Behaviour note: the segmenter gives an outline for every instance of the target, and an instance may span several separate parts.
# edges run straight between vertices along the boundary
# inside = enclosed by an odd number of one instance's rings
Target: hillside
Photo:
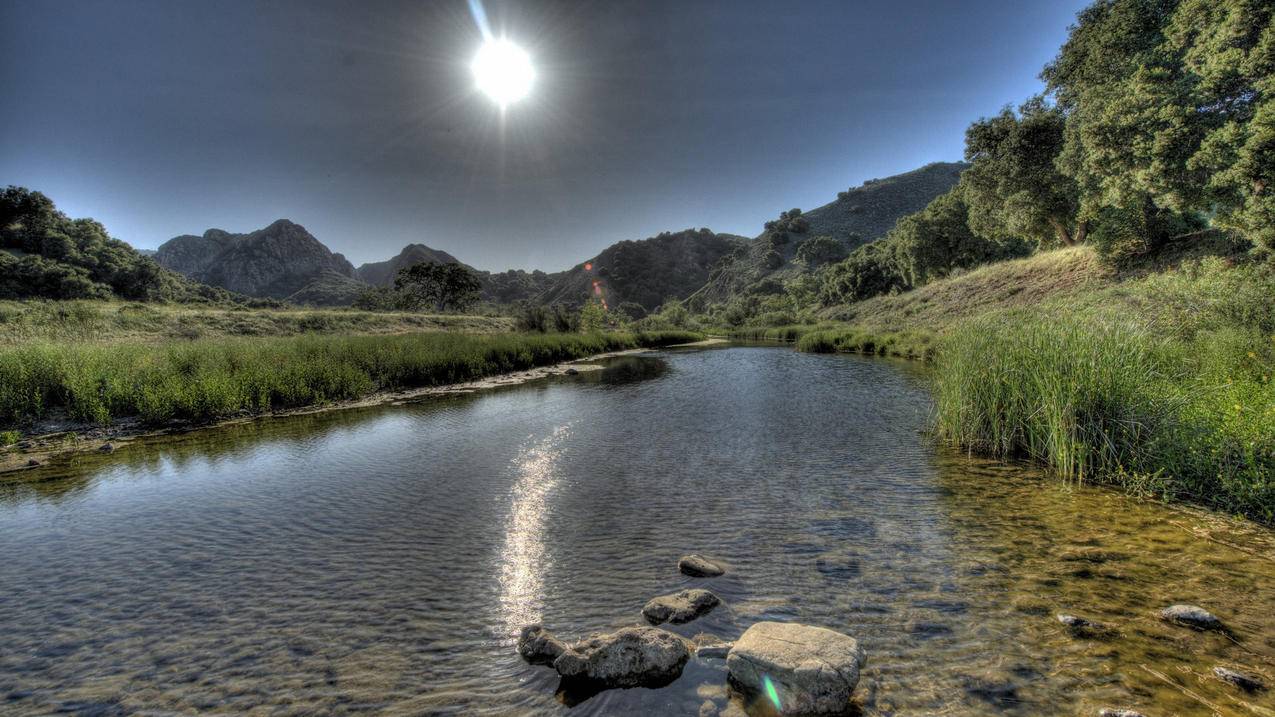
[[[812,238],[826,236],[840,244],[845,252],[881,238],[903,217],[921,210],[935,198],[951,189],[957,181],[966,164],[939,162],[887,178],[867,181],[861,186],[840,193],[834,201],[807,212],[796,210],[784,213],[776,220],[768,223],[765,231],[714,268],[706,284],[689,297],[688,303],[699,311],[744,292],[774,293],[780,281],[805,271],[804,267],[792,264],[801,245]]]
[[[1119,278],[1116,272],[1102,263],[1090,247],[1075,247],[1039,253],[1026,258],[990,264],[895,295],[885,295],[824,310],[820,316],[826,320],[850,323],[862,327],[887,331],[915,330],[940,331],[962,320],[992,311],[1031,307],[1050,302],[1087,295],[1115,285]]]
[[[223,290],[198,284],[164,268],[126,243],[110,236],[101,224],[91,219],[72,219],[59,211],[47,196],[20,187],[11,186],[0,193],[0,299],[125,299],[141,301],[235,301],[240,299]]]
[[[540,303],[578,305],[591,296],[598,296],[614,308],[626,303],[640,304],[648,312],[670,299],[682,299],[694,292],[708,280],[710,269],[725,257],[745,246],[746,239],[734,235],[720,234],[702,228],[662,234],[647,239],[622,241],[612,245],[593,258],[561,274],[537,299]]]

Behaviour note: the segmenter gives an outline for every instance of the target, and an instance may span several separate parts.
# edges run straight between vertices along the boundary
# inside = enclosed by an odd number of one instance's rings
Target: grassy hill
[[[938,196],[950,190],[956,184],[965,165],[961,163],[934,163],[906,173],[866,182],[861,186],[840,193],[834,201],[807,212],[788,211],[767,226],[766,230],[712,268],[708,281],[687,299],[690,307],[701,311],[713,304],[725,302],[742,293],[777,293],[783,281],[803,272],[807,268],[792,263],[803,243],[817,237],[826,236],[839,243],[845,252],[881,238],[903,217],[921,210]]]

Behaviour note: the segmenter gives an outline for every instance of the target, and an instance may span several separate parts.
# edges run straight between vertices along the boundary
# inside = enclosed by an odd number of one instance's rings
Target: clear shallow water
[[[1275,539],[1243,525],[1041,480],[1027,470],[935,452],[922,433],[930,405],[923,383],[906,364],[844,356],[812,356],[772,347],[657,353],[613,362],[607,372],[416,404],[264,421],[157,440],[45,471],[46,481],[0,484],[0,713],[161,714],[208,712],[278,714],[695,714],[706,698],[725,704],[723,661],[691,661],[679,681],[661,690],[610,690],[569,709],[556,701],[553,671],[526,665],[513,652],[513,636],[522,624],[539,621],[565,638],[636,623],[646,599],[693,584],[707,584],[726,604],[702,619],[673,629],[689,637],[703,630],[731,640],[757,619],[800,620],[859,636],[870,655],[858,697],[865,714],[1094,714],[1100,705],[1139,707],[1150,715],[1275,714],[1270,692],[1246,695],[1208,676],[1215,663],[1275,674]],[[1176,601],[1197,602],[1228,621],[1235,638],[1174,628],[1155,620],[1154,610]],[[676,573],[677,557],[692,550],[721,557],[731,569],[723,578],[699,582]],[[1107,622],[1120,634],[1106,641],[1075,640],[1052,617],[1060,610]]]

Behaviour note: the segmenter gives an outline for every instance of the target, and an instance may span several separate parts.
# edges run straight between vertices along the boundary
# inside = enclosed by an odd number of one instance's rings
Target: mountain
[[[281,219],[264,228],[247,234],[234,234],[211,228],[201,236],[185,235],[169,240],[159,247],[154,259],[161,265],[201,282],[251,296],[285,299],[299,292],[321,276],[333,274],[353,281],[355,269],[342,255],[332,252],[299,224]]]
[[[652,310],[668,299],[683,299],[708,281],[710,269],[725,257],[743,248],[748,240],[739,236],[715,233],[707,229],[689,229],[674,233],[667,232],[647,239],[622,241],[612,245],[593,258],[561,274],[536,299],[539,303],[578,305],[596,294],[613,307],[629,302],[640,304],[645,310]]]
[[[436,263],[440,264],[461,263],[455,257],[444,251],[434,249],[422,244],[409,244],[396,256],[386,261],[365,263],[356,269],[354,277],[365,283],[380,286],[392,286],[398,270],[420,263]]]
[[[806,270],[793,262],[802,243],[816,237],[827,236],[840,244],[845,252],[881,238],[903,217],[922,210],[935,198],[951,189],[967,165],[963,163],[932,163],[916,170],[882,179],[869,180],[862,185],[839,193],[834,201],[810,211],[790,210],[768,224],[766,230],[712,269],[710,279],[688,298],[688,302],[697,309],[729,300],[734,295],[748,292],[773,293],[784,279]]]

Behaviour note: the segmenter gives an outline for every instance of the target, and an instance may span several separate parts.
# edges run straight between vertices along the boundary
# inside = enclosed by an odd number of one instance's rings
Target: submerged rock
[[[567,375],[574,376],[579,374],[579,370],[573,367],[567,367],[564,372]]]
[[[660,596],[652,599],[643,608],[642,613],[650,623],[656,625],[666,622],[677,624],[689,622],[707,613],[720,604],[720,599],[710,591],[702,589],[687,589],[674,594]]]
[[[42,465],[40,461],[33,458],[34,459],[29,459],[27,463],[27,467],[38,467]]]
[[[1056,614],[1056,619],[1066,627],[1073,636],[1082,638],[1101,637],[1110,634],[1110,629],[1104,624],[1069,614]]]
[[[1217,666],[1213,668],[1213,674],[1219,679],[1247,691],[1256,691],[1264,689],[1265,685],[1258,676],[1248,673],[1235,670],[1221,666]]]
[[[1186,604],[1175,604],[1160,611],[1159,615],[1163,620],[1180,625],[1202,630],[1220,630],[1223,626],[1221,620],[1211,613],[1198,606]]]
[[[632,627],[618,630],[613,633],[596,635],[571,645],[554,660],[553,667],[565,678],[585,680],[607,688],[656,687],[668,684],[679,676],[690,655],[686,642],[680,637],[665,630],[648,627]]]
[[[725,659],[733,645],[732,642],[725,641],[716,636],[705,633],[701,633],[691,640],[695,646],[695,657],[702,659]]]
[[[679,561],[678,566],[680,572],[686,575],[694,577],[716,577],[724,574],[726,569],[718,563],[696,553],[682,557]]]
[[[528,662],[532,664],[552,664],[568,647],[560,640],[540,625],[536,624],[523,627],[517,642],[517,649],[520,655]]]
[[[97,449],[101,452],[109,453],[114,451],[115,447],[109,442],[103,444]]]
[[[747,629],[730,651],[727,660],[730,681],[745,692],[766,695],[773,691],[778,700],[779,713],[786,715],[807,714],[842,714],[849,708],[852,694],[859,680],[860,670],[867,657],[855,638],[824,628],[793,623],[759,622]]]

